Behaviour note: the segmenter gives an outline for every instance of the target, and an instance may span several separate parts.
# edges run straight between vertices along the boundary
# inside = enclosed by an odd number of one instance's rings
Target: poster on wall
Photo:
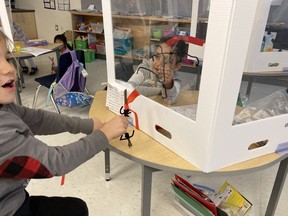
[[[43,0],[44,8],[47,9],[51,9],[55,10],[56,9],[55,0]]]
[[[70,0],[58,0],[58,10],[60,10],[69,11],[70,9]]]

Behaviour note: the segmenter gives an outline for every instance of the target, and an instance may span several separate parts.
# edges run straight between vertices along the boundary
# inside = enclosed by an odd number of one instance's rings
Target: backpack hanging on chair
[[[51,85],[52,93],[56,104],[62,106],[70,107],[81,106],[85,106],[91,104],[93,99],[91,96],[84,93],[86,81],[86,77],[84,76],[82,72],[83,68],[83,64],[81,63],[77,60],[77,56],[75,51],[70,51],[72,62],[65,73],[62,77],[57,83],[55,82]]]

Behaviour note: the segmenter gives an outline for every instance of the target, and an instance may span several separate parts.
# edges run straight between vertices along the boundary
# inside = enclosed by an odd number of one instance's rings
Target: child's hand
[[[56,66],[52,66],[51,69],[51,74],[56,74],[57,73],[58,67]]]
[[[116,138],[125,133],[128,127],[128,118],[123,116],[116,116],[109,121],[103,124],[103,128],[102,126],[100,129],[106,136],[108,140],[112,140],[112,139]]]
[[[101,128],[102,126],[103,128],[104,123],[99,119],[95,117],[92,118],[94,124],[93,129],[93,131],[95,131]]]
[[[161,67],[159,68],[160,74],[161,79],[163,80],[163,84],[165,88],[169,89],[173,87],[174,70],[174,66],[173,68],[171,64],[165,64],[165,67],[163,71],[163,67]]]

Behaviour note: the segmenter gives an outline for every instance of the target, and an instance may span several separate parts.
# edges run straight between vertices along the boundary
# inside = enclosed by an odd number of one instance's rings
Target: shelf
[[[179,24],[179,28],[186,28],[190,30],[191,18],[173,18],[150,16],[145,16],[117,14],[112,14],[113,25],[118,25],[124,27],[130,28],[133,35],[133,48],[137,49],[145,47],[148,47],[147,54],[149,56],[151,45],[159,43],[160,39],[153,38],[151,31],[155,26],[160,27],[164,29],[171,29],[175,24]],[[72,37],[75,38],[80,34],[91,34],[102,39],[104,42],[104,34],[90,31],[84,31],[76,30],[79,18],[83,17],[86,23],[99,23],[103,22],[103,14],[94,12],[86,12],[70,11],[72,18],[72,25],[75,30],[72,31]],[[144,59],[142,57],[135,56],[131,53],[124,55],[115,55],[115,57],[119,57],[141,61]],[[205,19],[198,19],[199,22],[205,22]],[[185,67],[194,67],[189,65],[185,65]],[[98,55],[103,55],[102,53]]]
[[[159,21],[163,22],[180,23],[191,23],[191,18],[184,19],[170,18],[166,18],[151,16],[136,16],[120,15],[112,15],[113,18],[124,19],[131,19],[135,20],[136,19],[150,21]]]
[[[152,41],[154,41],[159,42],[160,40],[161,39],[151,38],[149,39]]]
[[[85,31],[77,30],[73,30],[71,31],[83,34],[92,34],[105,35],[103,33],[99,33],[91,31]]]
[[[74,11],[70,11],[70,12],[72,15],[83,16],[87,16],[102,17],[103,15],[104,14],[92,12],[86,13]]]
[[[168,18],[152,16],[144,16],[126,15],[112,15],[113,18],[124,19],[131,19],[135,20],[136,19],[140,20],[153,21],[169,22],[176,23],[191,23],[191,18]],[[90,16],[101,17],[104,15],[101,13],[96,13],[94,12],[86,13],[74,11],[70,11],[71,14],[79,16]],[[200,19],[198,20],[200,21],[204,21],[208,19],[204,18]]]

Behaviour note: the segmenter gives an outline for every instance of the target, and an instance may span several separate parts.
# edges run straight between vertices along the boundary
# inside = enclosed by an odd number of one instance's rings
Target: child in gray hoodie
[[[120,116],[116,116],[108,122],[103,123],[96,117],[89,119],[81,119],[78,117],[71,117],[41,110],[36,110],[14,104],[15,96],[15,86],[16,74],[14,66],[9,63],[7,59],[11,58],[8,40],[4,33],[0,30],[0,141],[0,215],[10,216],[55,215],[65,215],[84,216],[88,215],[88,209],[86,203],[81,199],[70,197],[60,197],[30,196],[25,189],[31,178],[50,178],[54,176],[61,176],[71,171],[97,154],[109,146],[109,140],[116,138],[125,132],[128,126],[128,121],[126,117]],[[34,135],[45,135],[61,133],[67,131],[73,134],[80,133],[84,133],[88,135],[77,141],[64,146],[53,147],[46,144],[34,137]]]

